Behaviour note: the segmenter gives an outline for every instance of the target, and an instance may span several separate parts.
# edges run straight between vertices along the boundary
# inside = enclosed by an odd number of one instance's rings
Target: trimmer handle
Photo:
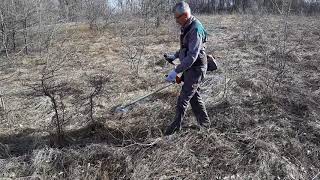
[[[176,83],[179,84],[182,82],[182,78],[178,76],[176,76]],[[166,76],[167,78],[167,75]]]
[[[182,82],[182,78],[178,76],[176,76],[176,83],[179,84]]]

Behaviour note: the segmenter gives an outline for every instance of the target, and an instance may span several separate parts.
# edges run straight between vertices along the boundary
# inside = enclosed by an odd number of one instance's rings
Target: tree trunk
[[[24,46],[25,54],[28,54],[28,45],[27,42],[28,44],[27,39],[27,35],[28,37],[27,30],[27,18],[25,18],[24,21],[24,40],[25,48]]]
[[[13,47],[13,51],[16,51],[16,37],[15,39],[16,32],[14,28],[12,31],[12,39]]]

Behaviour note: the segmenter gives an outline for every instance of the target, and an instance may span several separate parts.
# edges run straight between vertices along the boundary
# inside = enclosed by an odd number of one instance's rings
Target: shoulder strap
[[[183,37],[190,31],[192,27],[196,22],[196,20],[192,22],[189,26],[184,29],[183,33]]]
[[[203,29],[204,33],[205,38],[204,36],[203,41],[203,42],[207,42],[208,33],[207,32],[204,28],[203,25],[199,22],[200,21],[196,19],[196,20],[193,21],[189,26],[185,28],[182,34],[182,40],[185,36],[191,29],[196,23],[199,23]]]

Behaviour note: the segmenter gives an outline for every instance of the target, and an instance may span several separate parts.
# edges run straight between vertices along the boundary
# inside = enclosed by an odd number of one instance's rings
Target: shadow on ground
[[[107,127],[99,122],[94,124],[90,124],[82,128],[75,130],[65,132],[64,136],[63,141],[57,142],[55,135],[44,132],[34,129],[25,129],[20,132],[16,134],[6,135],[0,136],[0,144],[1,146],[0,151],[6,151],[6,153],[0,152],[0,158],[8,158],[5,156],[12,157],[12,156],[16,157],[31,153],[36,149],[40,149],[46,147],[56,147],[60,148],[73,146],[78,147],[83,147],[89,144],[100,143],[104,143],[109,144],[115,146],[125,146],[134,143],[139,142],[143,142],[147,136],[147,132],[145,130],[133,129],[128,132],[124,132],[120,130]]]

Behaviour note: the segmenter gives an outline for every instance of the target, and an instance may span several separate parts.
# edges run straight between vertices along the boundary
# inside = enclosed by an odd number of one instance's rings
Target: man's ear
[[[188,19],[191,17],[191,13],[190,12],[186,12],[187,15],[186,15]]]

